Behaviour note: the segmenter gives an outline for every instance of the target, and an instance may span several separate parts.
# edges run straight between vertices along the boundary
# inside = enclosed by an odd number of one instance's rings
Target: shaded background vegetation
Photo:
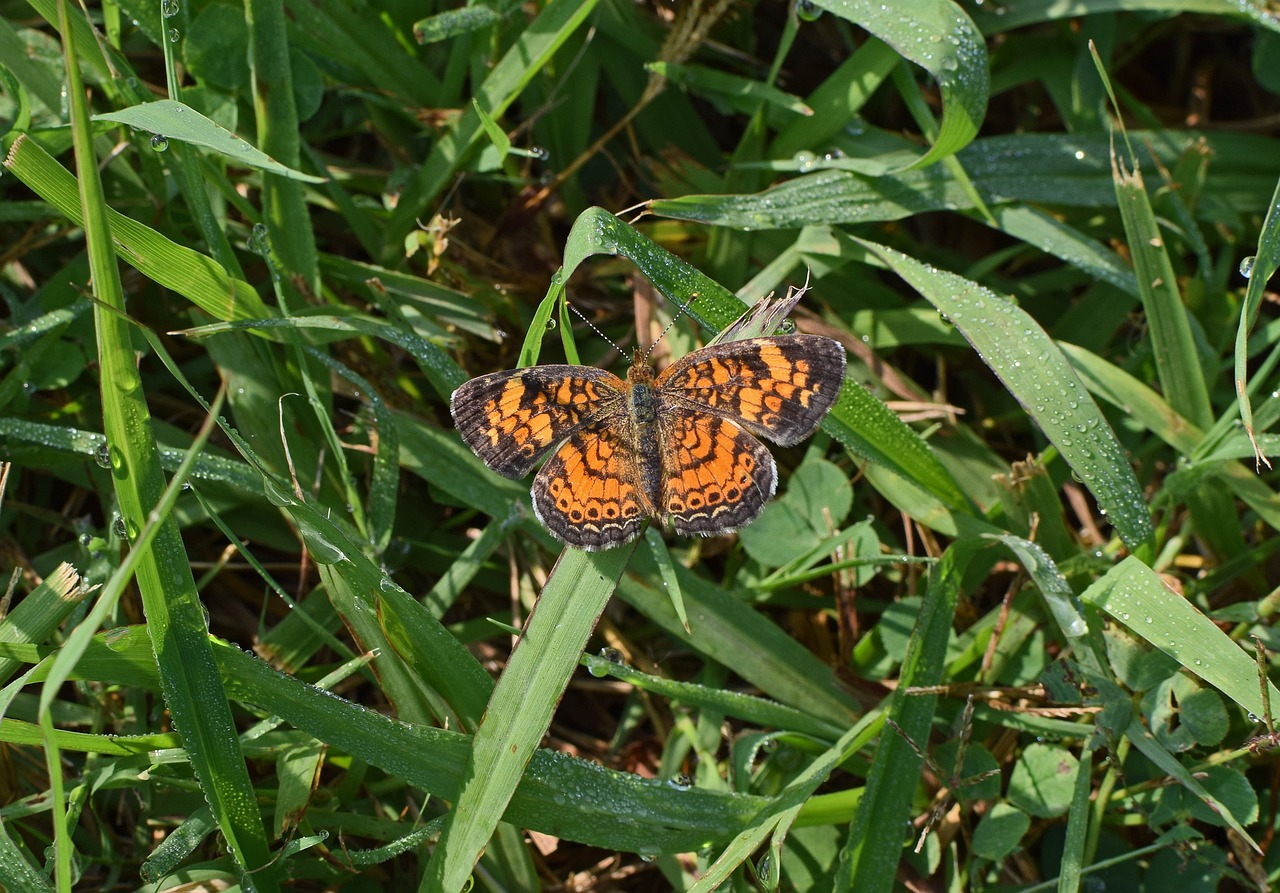
[[[0,518],[13,583],[2,647],[0,880],[14,890],[43,889],[57,839],[81,888],[134,888],[157,879],[306,889],[445,888],[484,851],[474,882],[490,889],[690,889],[718,857],[739,889],[1006,889],[1037,883],[1265,889],[1275,874],[1276,766],[1265,732],[1249,637],[1280,649],[1270,625],[1279,501],[1238,420],[1235,363],[1250,371],[1257,444],[1271,453],[1276,328],[1267,302],[1246,351],[1236,349],[1249,257],[1270,273],[1268,209],[1280,170],[1280,21],[1260,3],[800,3],[489,3],[429,18],[428,5],[166,3],[118,4],[71,14],[93,114],[171,97],[189,110],[94,123],[103,197],[77,192],[57,6],[6,4],[0,26],[6,147],[0,455],[12,462]],[[693,542],[653,536],[622,557],[564,556],[528,512],[527,487],[492,476],[460,445],[447,412],[449,391],[466,378],[538,357],[623,368],[615,348],[544,300],[576,237],[601,256],[568,270],[571,303],[624,350],[656,341],[660,361],[690,351],[759,296],[810,280],[796,323],[846,344],[854,386],[812,443],[778,451],[781,496],[741,535]],[[491,784],[508,823],[452,837],[453,870],[431,846],[477,768],[470,756],[492,688],[539,593],[582,630],[620,578],[588,647],[590,672],[529,683],[527,736],[543,744],[526,777]],[[149,461],[172,476],[193,441],[198,454],[152,575],[121,568],[155,501],[125,494]],[[116,340],[78,202],[131,217],[110,222],[129,323]],[[239,148],[209,151],[181,133],[193,109],[312,181],[273,174]],[[71,682],[40,686],[73,630],[91,634]],[[153,427],[110,419],[134,366]],[[63,815],[47,758],[56,739],[71,814]],[[224,426],[195,439],[222,384]],[[1113,177],[1112,144],[1123,167],[1140,162],[1143,185]],[[614,231],[583,213],[631,209]],[[674,591],[689,610],[686,634],[669,602]]]

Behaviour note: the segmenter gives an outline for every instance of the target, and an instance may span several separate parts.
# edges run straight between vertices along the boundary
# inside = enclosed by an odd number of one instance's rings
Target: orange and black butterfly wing
[[[842,385],[846,359],[843,347],[833,339],[817,335],[803,334],[757,338],[711,345],[679,359],[654,380],[666,412],[702,411],[735,422],[747,431],[765,437],[783,446],[794,445],[811,435],[834,404]]]
[[[659,416],[659,433],[662,443],[665,476],[659,509],[663,520],[681,534],[709,536],[727,534],[754,520],[775,492],[777,476],[774,458],[763,444],[731,420],[682,406],[678,411],[664,412]]]
[[[544,455],[575,432],[595,420],[616,412],[625,398],[623,381],[605,370],[592,367],[565,365],[543,365],[479,376],[463,384],[452,394],[449,408],[464,442],[494,471],[513,480],[526,476]]]
[[[570,545],[589,550],[607,549],[629,541],[639,535],[645,520],[654,512],[639,483],[630,415],[621,405],[613,415],[579,429],[557,449],[535,478],[532,490],[534,511],[543,525],[557,538]]]

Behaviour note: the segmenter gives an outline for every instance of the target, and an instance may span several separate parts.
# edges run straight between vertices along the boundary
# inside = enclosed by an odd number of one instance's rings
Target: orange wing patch
[[[590,550],[605,548],[626,542],[638,535],[642,524],[655,511],[638,485],[637,461],[631,442],[623,433],[629,429],[628,421],[614,416],[581,430],[555,452],[535,478],[532,490],[534,511],[542,524],[558,538],[571,545]]]
[[[812,434],[836,400],[843,381],[845,354],[841,345],[832,339],[812,334],[758,338],[713,345],[683,357],[658,376],[655,383],[665,399],[689,409],[702,409],[741,422],[746,429],[784,446],[794,445]]]
[[[731,421],[700,412],[681,412],[667,414],[660,423],[665,478],[659,514],[678,532],[687,535],[720,535],[738,529],[756,518],[776,490],[776,467],[772,456],[764,445]]]

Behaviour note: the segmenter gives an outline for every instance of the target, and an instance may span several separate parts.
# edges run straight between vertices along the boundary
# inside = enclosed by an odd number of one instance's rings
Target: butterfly
[[[483,375],[466,382],[451,395],[450,410],[462,439],[494,472],[513,479],[525,477],[544,456],[550,455],[532,483],[532,504],[539,521],[562,543],[589,550],[607,549],[633,540],[652,516],[682,535],[710,536],[731,533],[755,519],[777,488],[775,459],[757,436],[787,447],[811,436],[834,403],[842,385],[847,355],[839,342],[823,336],[795,333],[715,343],[686,355],[656,375],[648,363],[635,356],[625,381],[604,369],[573,365],[544,365]]]

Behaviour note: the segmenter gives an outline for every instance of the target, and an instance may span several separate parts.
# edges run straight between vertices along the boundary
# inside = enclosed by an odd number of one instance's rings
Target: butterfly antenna
[[[650,344],[641,361],[647,363],[651,353],[662,340],[679,319],[682,313],[687,313],[692,316],[689,305],[680,301],[679,299],[672,297],[671,300],[675,302],[679,309],[655,340]],[[694,293],[691,298],[696,299],[698,293]]]
[[[576,315],[591,329],[601,338],[619,352],[623,356],[627,356],[626,352],[602,331],[589,319],[570,302],[566,298],[566,303],[572,312]]]

